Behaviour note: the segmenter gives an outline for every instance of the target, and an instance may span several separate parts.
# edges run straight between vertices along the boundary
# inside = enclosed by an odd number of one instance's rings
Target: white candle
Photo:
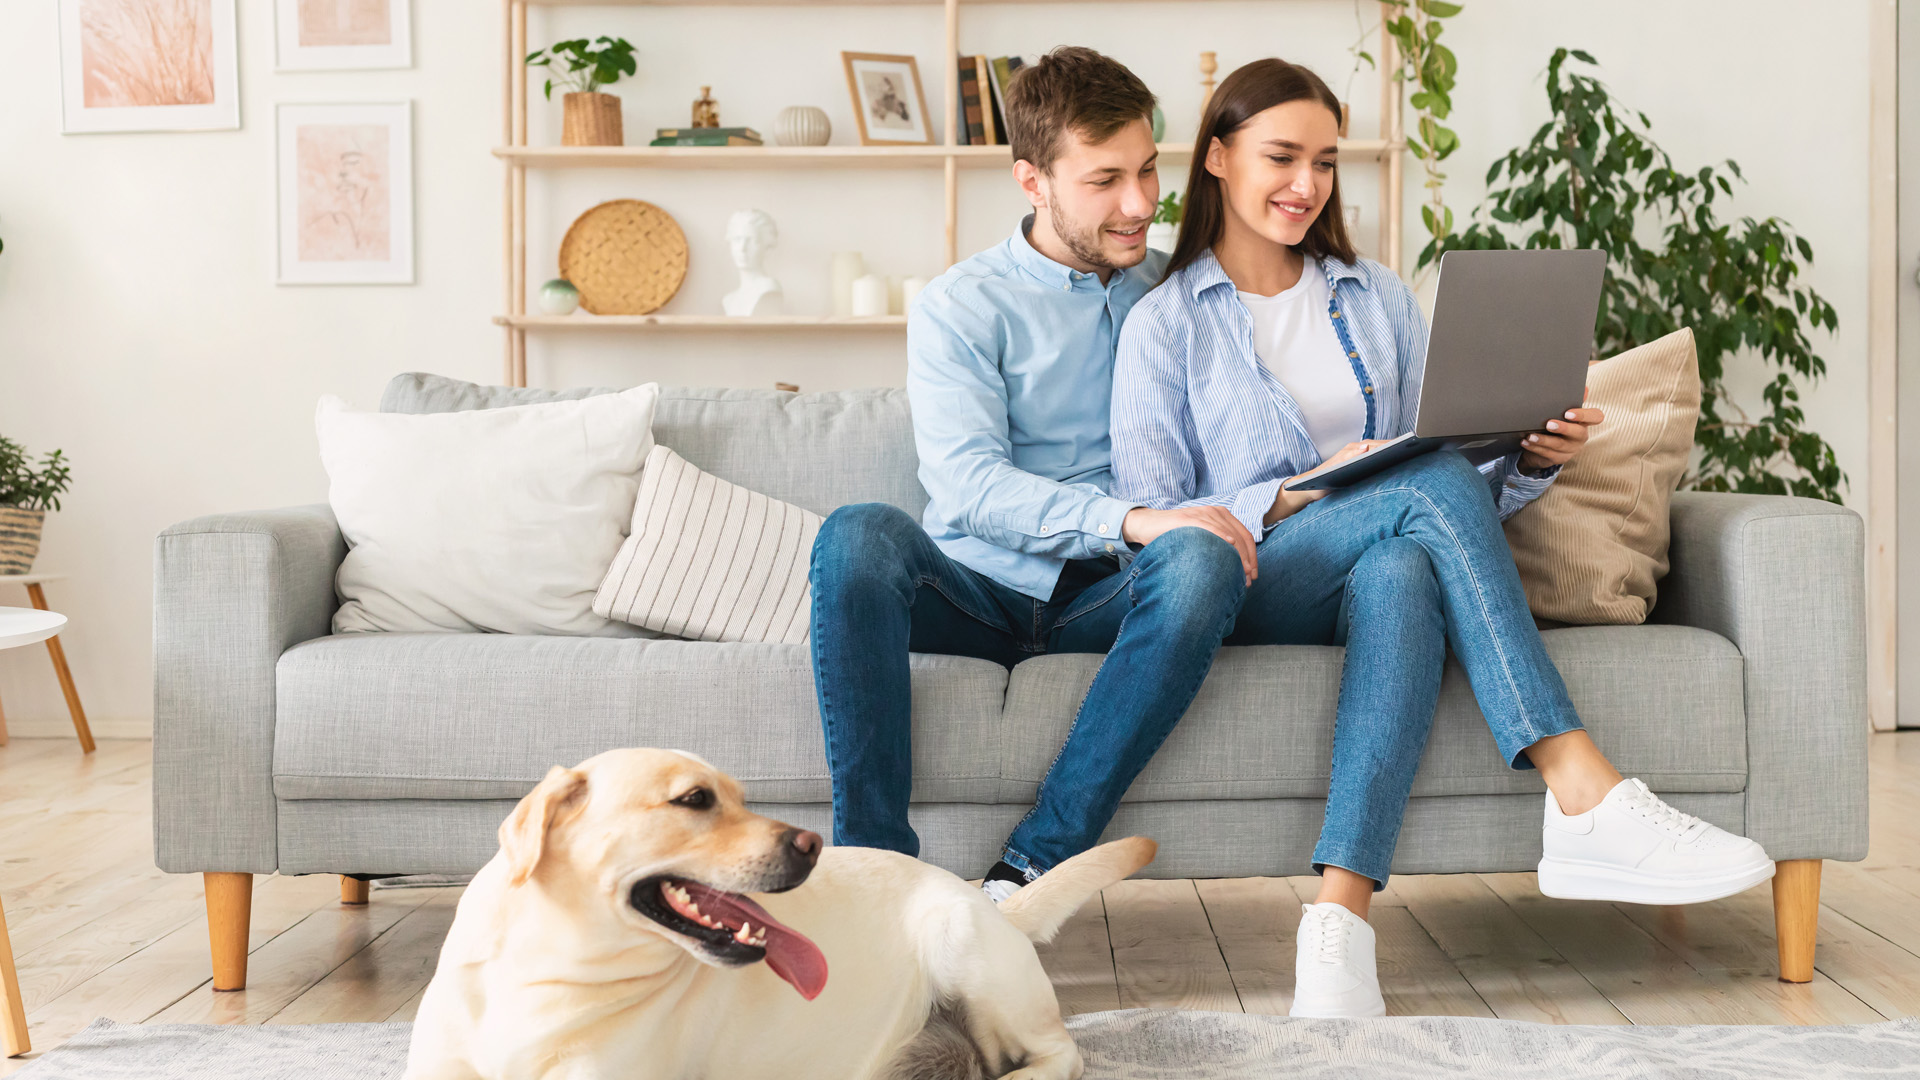
[[[852,314],[852,296],[854,282],[865,274],[864,260],[860,252],[841,252],[833,255],[831,265],[832,314],[843,318]]]
[[[885,316],[888,312],[888,286],[885,278],[875,274],[868,274],[853,281],[851,292],[851,315],[855,317]]]
[[[927,285],[927,281],[921,277],[910,276],[903,279],[901,287],[902,297],[902,314],[909,312],[915,299]]]

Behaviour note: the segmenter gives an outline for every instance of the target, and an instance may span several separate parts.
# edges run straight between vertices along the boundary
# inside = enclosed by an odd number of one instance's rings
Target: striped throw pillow
[[[674,636],[703,641],[801,643],[808,641],[810,625],[809,557],[822,517],[701,471],[667,447],[656,445],[646,459],[628,535],[596,593],[593,609],[599,615]]]
[[[1593,429],[1587,447],[1562,471],[1543,496],[1506,521],[1505,532],[1533,613],[1540,618],[1576,625],[1643,623],[1656,601],[1658,580],[1668,572],[1670,498],[1687,469],[1700,407],[1700,385],[1692,330],[1685,329],[1589,366],[1588,405],[1604,410],[1605,420]]]

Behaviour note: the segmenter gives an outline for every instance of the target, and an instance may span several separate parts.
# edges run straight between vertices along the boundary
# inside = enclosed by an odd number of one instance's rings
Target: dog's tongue
[[[766,931],[765,962],[774,973],[791,985],[808,1000],[816,998],[824,989],[828,972],[826,959],[817,946],[804,936],[779,922],[757,903],[741,895],[721,892],[688,883],[687,887],[702,910],[737,928],[742,921],[750,922],[755,929]]]

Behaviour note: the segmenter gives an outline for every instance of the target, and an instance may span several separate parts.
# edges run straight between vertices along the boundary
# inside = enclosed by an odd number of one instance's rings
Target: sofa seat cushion
[[[1624,775],[1642,777],[1656,792],[1731,792],[1743,790],[1747,773],[1742,656],[1730,642],[1714,633],[1689,627],[1648,625],[1568,628],[1544,632],[1544,639],[1586,727]],[[1223,648],[1192,706],[1127,794],[1127,801],[1326,797],[1343,650],[1335,647],[1265,646]],[[1015,668],[1010,681],[1004,731],[1006,798],[1030,800],[1065,737],[1102,656],[1065,653],[1028,660]],[[1414,795],[1476,795],[1543,791],[1537,772],[1507,769],[1487,729],[1463,671],[1450,656],[1431,737],[1415,783]]]
[[[807,647],[791,645],[471,634],[381,634],[325,637],[294,646],[278,661],[274,793],[281,799],[518,799],[556,764],[571,765],[610,748],[666,746],[700,754],[743,782],[751,799],[773,802],[827,802],[831,793]],[[992,802],[1000,788],[1000,723],[1008,672],[996,663],[968,658],[913,657],[915,799]]]

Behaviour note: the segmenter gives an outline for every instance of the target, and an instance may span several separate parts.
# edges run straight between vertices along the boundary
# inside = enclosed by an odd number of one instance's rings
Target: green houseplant
[[[24,574],[30,571],[37,553],[46,511],[59,509],[59,495],[68,490],[70,479],[68,464],[61,450],[50,451],[41,458],[37,469],[22,445],[0,435],[0,574]]]
[[[1496,160],[1487,175],[1488,193],[1465,232],[1438,237],[1419,257],[1422,268],[1450,249],[1529,248],[1598,248],[1609,256],[1595,337],[1599,355],[1612,355],[1690,326],[1694,333],[1703,388],[1695,467],[1683,483],[1701,490],[1801,495],[1838,502],[1846,480],[1827,441],[1805,427],[1799,387],[1825,374],[1825,363],[1814,351],[1807,331],[1838,328],[1834,308],[1800,279],[1813,260],[1813,247],[1780,218],[1719,220],[1715,200],[1731,197],[1741,169],[1732,160],[1682,173],[1648,135],[1652,123],[1644,113],[1626,111],[1594,75],[1567,69],[1570,60],[1597,68],[1597,61],[1581,50],[1556,49],[1547,67],[1546,88],[1552,115],[1527,144]],[[1754,354],[1772,369],[1759,415],[1750,415],[1731,399],[1725,384],[1726,366],[1743,353]]]
[[[1443,189],[1446,176],[1441,164],[1459,148],[1458,134],[1443,123],[1450,115],[1457,68],[1456,56],[1440,40],[1445,20],[1459,14],[1463,6],[1443,0],[1382,0],[1388,11],[1383,27],[1396,46],[1398,65],[1392,74],[1395,83],[1415,88],[1406,103],[1415,110],[1414,131],[1406,134],[1407,148],[1419,159],[1425,176],[1426,202],[1422,207],[1422,219],[1430,236],[1428,250],[1443,242],[1453,228],[1454,212],[1444,204]],[[1364,29],[1349,50],[1356,59],[1348,78],[1348,93],[1362,61],[1371,68],[1378,65],[1373,55],[1361,47],[1372,31]],[[1356,0],[1356,22],[1362,22]]]
[[[550,101],[556,82],[564,89],[562,145],[620,145],[624,143],[621,103],[617,96],[600,92],[601,87],[613,84],[623,75],[633,75],[637,70],[633,46],[623,38],[600,37],[592,40],[584,38],[562,41],[527,55],[526,65],[547,67],[551,76],[545,81],[544,96]]]

